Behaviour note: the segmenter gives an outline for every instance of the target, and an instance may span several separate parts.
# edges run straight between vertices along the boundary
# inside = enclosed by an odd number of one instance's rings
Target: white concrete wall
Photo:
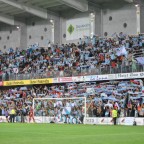
[[[142,6],[141,5],[140,14],[140,22],[141,26],[140,29],[141,33],[144,33],[144,2]]]
[[[21,29],[17,30],[15,25],[15,27],[9,26],[4,24],[0,25],[0,38],[1,36],[0,45],[0,49],[5,51],[4,46],[5,45],[7,49],[11,47],[15,48],[16,47],[26,48],[28,46],[37,42],[38,42],[40,46],[47,46],[48,41],[51,40],[52,33],[50,19],[53,19],[55,23],[54,28],[55,26],[54,39],[54,43],[69,43],[73,42],[76,43],[80,40],[68,41],[65,40],[67,39],[62,36],[66,33],[66,21],[69,19],[85,17],[89,17],[90,12],[80,13],[81,12],[72,15],[66,14],[70,16],[66,18],[59,17],[59,15],[55,15],[51,14],[48,15],[48,20],[44,20],[39,18],[30,18],[25,20],[27,21],[23,21],[23,25],[21,22]],[[118,32],[123,32],[127,34],[136,34],[136,9],[134,5],[129,4],[124,7],[117,9],[109,8],[111,9],[99,9],[95,8],[93,11],[95,14],[95,34],[99,35],[103,35],[105,31],[109,34],[107,35],[110,36],[115,32],[120,33]],[[144,9],[141,9],[141,32],[144,32]],[[127,28],[124,28],[122,24],[127,23]],[[110,16],[112,16],[112,21],[108,21]],[[35,26],[31,26],[33,22],[35,22]],[[48,28],[46,32],[45,33],[44,28]],[[10,34],[10,29],[12,29],[12,34]],[[9,40],[7,40],[7,36],[9,36]],[[43,40],[41,40],[41,36],[43,36]],[[29,36],[31,36],[31,39],[29,39]]]
[[[0,49],[3,51],[7,51],[7,49],[11,47],[15,49],[17,47],[22,48],[20,49],[25,49],[30,45],[34,44],[35,43],[39,43],[39,46],[43,47],[47,47],[48,43],[48,42],[52,40],[52,25],[50,21],[50,19],[53,19],[55,24],[54,25],[55,30],[54,35],[54,43],[60,43],[60,17],[57,15],[48,14],[48,18],[47,20],[41,19],[37,17],[32,17],[24,20],[19,19],[19,21],[17,18],[17,25],[19,25],[20,29],[17,29],[16,26],[12,26],[1,23],[0,26],[0,38],[1,36],[0,45]],[[12,29],[12,34],[10,34],[10,30]],[[9,36],[9,40],[7,40],[7,36]],[[33,23],[34,21],[35,25],[33,27]],[[45,32],[45,27],[48,30],[46,31]],[[41,38],[43,35],[43,41]],[[6,49],[4,49],[4,46],[6,46]],[[31,36],[31,39],[28,37]]]
[[[118,32],[123,32],[127,34],[134,34],[138,33],[136,31],[136,7],[133,5],[129,5],[131,4],[127,5],[119,9],[103,9],[103,17],[102,15],[103,19],[103,35],[106,31],[108,34],[108,36],[110,36],[115,32],[120,33]],[[124,28],[123,25],[125,23],[127,23],[127,28]],[[112,16],[112,21],[109,21],[109,17]]]
[[[4,51],[3,52],[8,50],[8,49],[12,47],[13,48],[20,47],[20,29],[16,29],[16,27],[9,26],[7,25],[3,25],[3,23],[0,27],[0,38],[1,36],[0,45],[0,50]],[[12,30],[12,33],[10,33],[10,30]],[[9,37],[9,39],[6,38]],[[6,46],[6,48],[3,47]]]
[[[100,9],[96,9],[95,12],[95,34],[101,36],[103,33],[103,23],[102,14],[102,10]]]
[[[40,46],[44,46],[45,48],[47,46],[49,41],[51,41],[52,30],[51,29],[52,25],[49,20],[41,20],[37,18],[38,19],[32,18],[34,19],[29,18],[31,19],[27,19],[27,46],[31,45],[37,42],[37,44],[38,42]],[[43,36],[43,40],[42,41],[41,36]],[[35,25],[32,25],[32,23],[35,23]],[[47,31],[44,30],[46,27]],[[31,39],[28,37],[31,36]]]

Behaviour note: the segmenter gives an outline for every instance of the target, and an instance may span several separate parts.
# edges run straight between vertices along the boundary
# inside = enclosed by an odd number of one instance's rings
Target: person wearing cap
[[[114,125],[116,125],[117,118],[118,114],[116,107],[114,107],[112,111],[112,116]]]

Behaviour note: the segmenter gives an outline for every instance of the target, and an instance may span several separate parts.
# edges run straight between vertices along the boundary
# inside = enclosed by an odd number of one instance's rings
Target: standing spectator
[[[5,113],[6,121],[9,122],[8,116],[9,116],[8,110],[9,109],[5,108]]]
[[[13,122],[14,123],[15,122],[15,118],[16,112],[14,108],[12,110],[11,108],[10,115],[10,122],[12,123]]]
[[[118,116],[116,108],[114,107],[112,111],[112,116],[114,125],[116,125],[117,121],[116,123],[117,119],[117,114]]]
[[[2,116],[5,116],[5,110],[3,105],[1,109],[2,111]]]

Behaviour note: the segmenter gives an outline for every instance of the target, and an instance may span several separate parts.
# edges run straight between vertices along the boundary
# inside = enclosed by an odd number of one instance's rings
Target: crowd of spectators
[[[4,80],[25,79],[43,78],[63,76],[82,75],[88,75],[110,73],[143,71],[144,59],[143,49],[144,47],[144,36],[140,35],[136,36],[128,36],[122,33],[118,34],[115,33],[111,38],[102,38],[95,36],[92,38],[86,37],[83,39],[80,38],[78,44],[54,45],[49,43],[47,48],[41,48],[37,43],[24,50],[11,48],[6,52],[4,53],[0,50],[0,81]],[[86,104],[88,117],[111,117],[111,112],[113,108],[116,108],[120,117],[144,117],[144,94],[143,80],[139,79],[135,80],[120,81],[100,82],[68,83],[63,84],[43,85],[19,87],[1,87],[0,94],[0,115],[6,116],[8,122],[9,121],[10,110],[15,110],[14,112],[16,116],[20,116],[23,118],[28,115],[30,108],[33,104],[33,98],[60,98],[83,97],[87,97],[87,102]],[[68,118],[73,117],[77,114],[78,119],[82,119],[84,112],[84,104],[82,100],[75,100],[53,101],[42,101],[40,100],[35,102],[35,110],[34,112],[35,116],[53,116],[57,115],[57,120],[60,115],[58,114],[64,115]],[[65,113],[65,109],[70,113]]]
[[[9,112],[13,107],[16,111],[16,115],[19,116],[24,115],[24,116],[28,115],[29,109],[33,103],[33,98],[62,98],[83,97],[87,98],[86,108],[87,106],[87,117],[111,117],[111,111],[113,108],[117,108],[119,117],[144,117],[144,88],[142,79],[136,79],[134,80],[118,81],[100,82],[70,83],[63,84],[43,85],[33,86],[6,88],[5,86],[0,92],[0,115],[7,116],[9,115]],[[39,100],[35,101],[35,111],[34,109],[35,116],[55,116],[57,112],[64,112],[64,107],[70,107],[69,114],[64,114],[68,116],[76,113],[80,116],[84,115],[84,111],[83,109],[84,105],[84,101],[80,100],[66,100],[62,101],[58,100]]]
[[[114,34],[111,38],[102,38],[95,36],[92,38],[86,37],[83,39],[80,38],[78,44],[53,45],[49,43],[47,48],[41,48],[37,43],[24,50],[17,48],[15,49],[11,48],[6,52],[4,53],[0,50],[0,79],[5,80],[22,79],[43,78],[59,76],[65,76],[93,74],[108,73],[126,72],[137,71],[143,71],[144,57],[143,53],[144,43],[144,37],[140,35],[138,36],[128,36],[122,33],[118,34]],[[142,66],[138,67],[137,62]]]

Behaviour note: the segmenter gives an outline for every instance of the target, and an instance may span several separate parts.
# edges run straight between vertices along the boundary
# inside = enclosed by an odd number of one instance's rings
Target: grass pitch
[[[135,126],[107,126],[87,125],[77,125],[59,124],[61,125],[55,124],[21,124],[13,123],[15,124],[4,123],[0,123],[0,144],[144,144],[144,127]]]

